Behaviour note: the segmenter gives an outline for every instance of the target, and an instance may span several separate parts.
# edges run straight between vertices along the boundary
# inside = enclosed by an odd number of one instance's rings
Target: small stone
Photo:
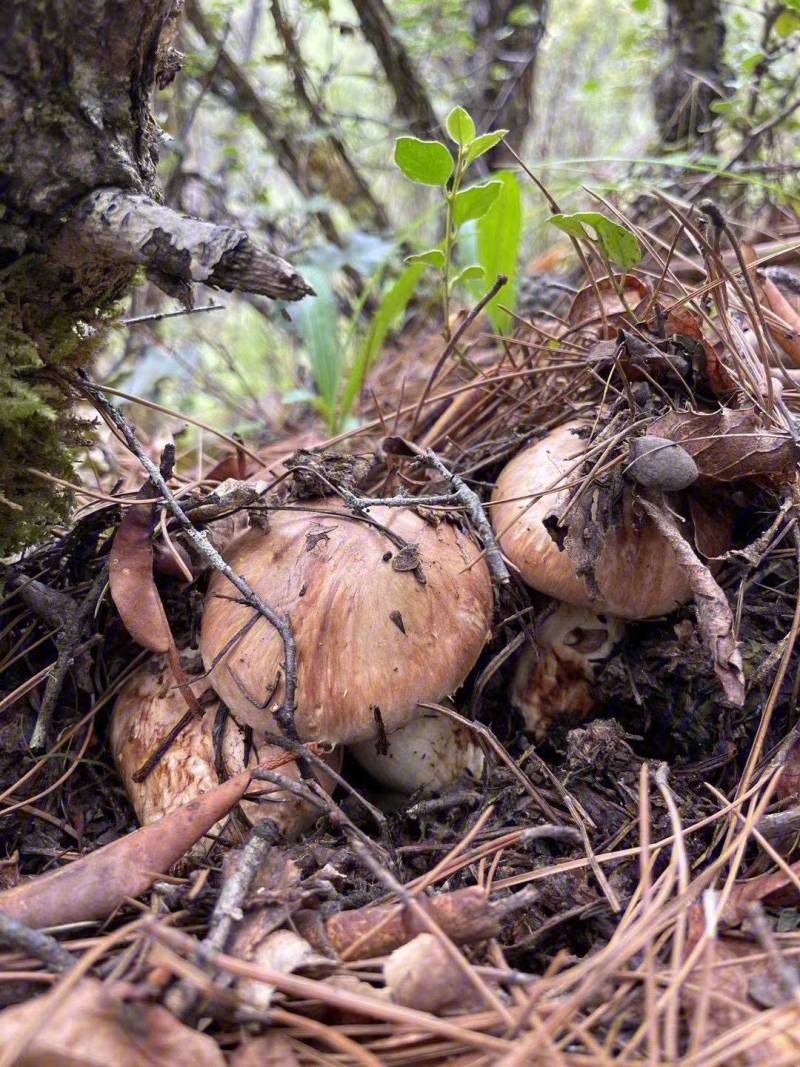
[[[696,481],[699,473],[695,461],[684,448],[668,439],[655,436],[646,435],[630,441],[628,461],[625,472],[630,479],[643,486],[669,492],[685,489]]]

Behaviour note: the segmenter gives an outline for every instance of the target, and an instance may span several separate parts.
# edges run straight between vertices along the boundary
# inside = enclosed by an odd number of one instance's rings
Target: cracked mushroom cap
[[[611,657],[624,635],[624,622],[614,616],[559,602],[537,629],[535,646],[527,645],[518,659],[512,683],[511,696],[512,702],[522,715],[527,730],[534,734],[538,740],[544,740],[554,723],[565,722],[573,725],[589,716],[595,710],[597,695],[596,668]]]
[[[335,502],[327,499],[316,504],[322,513],[287,511],[273,513],[269,532],[253,528],[231,544],[225,559],[277,613],[290,619],[297,650],[297,705],[295,721],[300,739],[349,744],[377,736],[379,719],[387,733],[397,729],[413,718],[418,702],[439,702],[458,688],[475,663],[489,635],[492,613],[492,590],[488,571],[473,542],[449,522],[430,523],[408,508],[372,507],[369,516],[386,529],[379,529],[353,517]],[[284,697],[284,649],[280,636],[264,618],[253,622],[254,610],[232,599],[240,596],[224,576],[216,572],[211,578],[202,621],[200,648],[213,686],[237,718],[257,729],[273,729],[272,711]]]
[[[285,758],[284,750],[268,745],[246,746],[242,728],[228,715],[223,731],[219,754],[215,751],[214,728],[220,701],[213,694],[200,719],[193,718],[164,753],[144,782],[135,782],[134,774],[187,710],[165,655],[152,657],[133,673],[117,696],[109,728],[109,742],[114,761],[141,826],[151,823],[220,784],[220,768],[226,779],[260,763],[298,782],[300,774],[295,762],[277,763]],[[242,800],[239,809],[251,825],[271,817],[285,838],[293,839],[314,823],[320,809],[266,782],[253,782],[248,788],[248,796],[262,795],[264,800]],[[228,818],[215,825],[196,852],[205,853],[219,833],[227,835]],[[204,678],[191,686],[200,701],[211,689]],[[325,757],[337,771],[341,764],[341,749]],[[329,792],[333,790],[333,779],[320,775],[320,782]]]
[[[505,557],[516,567],[526,584],[561,601],[631,619],[643,619],[667,613],[691,599],[691,589],[673,550],[648,519],[635,518],[626,507],[623,521],[608,531],[595,571],[600,597],[593,600],[568,553],[557,547],[543,521],[567,502],[569,488],[552,490],[555,485],[575,482],[579,468],[568,474],[585,449],[585,442],[577,433],[585,424],[573,422],[563,425],[538,442],[517,454],[500,473],[494,492],[491,519]]]

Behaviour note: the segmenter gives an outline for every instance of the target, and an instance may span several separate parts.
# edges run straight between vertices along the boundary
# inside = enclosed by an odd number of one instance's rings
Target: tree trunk
[[[78,439],[78,424],[68,415],[61,371],[85,364],[100,340],[115,304],[127,293],[138,269],[186,303],[196,280],[227,289],[237,288],[291,300],[300,298],[311,290],[289,264],[254,244],[244,231],[191,219],[160,204],[155,170],[161,133],[150,111],[151,92],[168,84],[180,68],[181,56],[171,47],[182,0],[5,0],[0,6],[0,275],[0,543],[0,555],[41,536],[49,523],[64,513],[65,501],[28,473],[30,467],[68,478],[71,472],[68,446]]]
[[[364,36],[373,48],[395,97],[395,112],[406,119],[412,132],[419,138],[428,139],[437,137],[442,131],[425,87],[414,63],[397,33],[393,17],[383,0],[353,0],[353,5],[357,13]]]
[[[538,50],[545,31],[548,12],[548,0],[531,0],[521,3],[516,0],[478,0],[473,9],[473,32],[477,46],[469,62],[473,96],[469,107],[480,132],[502,127],[509,131],[506,139],[518,154],[533,116],[534,86]],[[484,157],[486,168],[491,170],[516,163],[501,143]]]
[[[713,113],[710,104],[722,97],[723,53],[725,31],[721,0],[666,0],[666,28],[668,51],[666,63],[657,77],[654,88],[656,118],[662,144],[668,148],[700,146],[706,149],[714,149]]]

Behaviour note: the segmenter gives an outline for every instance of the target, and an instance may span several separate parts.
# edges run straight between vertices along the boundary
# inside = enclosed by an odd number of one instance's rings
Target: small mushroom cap
[[[134,774],[187,710],[165,656],[154,656],[133,673],[118,695],[110,722],[109,737],[110,748],[127,793],[141,825],[150,823],[220,784],[213,735],[219,700],[215,699],[206,707],[201,718],[192,719],[164,753],[154,769],[142,783],[134,781]],[[247,793],[269,795],[271,802],[241,801],[239,808],[251,824],[271,817],[286,838],[291,839],[312,824],[319,814],[319,809],[269,783],[253,781]],[[282,749],[264,745],[252,748],[246,765],[242,730],[229,715],[222,736],[221,755],[227,777],[232,777],[256,763],[276,763],[284,757]],[[280,773],[299,781],[299,770],[293,761],[274,768]],[[215,836],[223,832],[224,822],[215,826],[199,851],[206,851]],[[210,688],[208,681],[203,679],[191,686],[197,697],[202,697]],[[341,751],[337,750],[327,758],[336,770],[341,764]],[[318,778],[325,789],[332,790],[333,780],[321,774]]]
[[[540,741],[545,738],[554,722],[564,718],[572,724],[590,715],[595,707],[595,665],[609,658],[624,635],[624,623],[617,617],[566,604],[558,604],[555,609],[542,623],[536,635],[536,647],[527,646],[518,659],[511,688],[512,703],[521,713],[527,729]]]
[[[439,712],[426,709],[404,726],[387,736],[387,752],[378,751],[376,739],[371,739],[352,746],[350,750],[357,761],[378,782],[400,793],[410,794],[420,791],[427,794],[444,792],[466,773],[479,780],[484,768],[484,754],[472,731],[457,721]]]
[[[557,548],[543,521],[565,504],[570,490],[552,487],[573,482],[577,471],[567,475],[585,450],[585,443],[578,434],[583,424],[573,421],[551,432],[547,437],[517,454],[501,472],[494,491],[491,518],[505,556],[519,571],[526,584],[561,601],[631,619],[642,619],[670,612],[691,598],[691,591],[685,574],[669,544],[662,538],[649,519],[629,517],[609,531],[594,572],[600,596],[594,601],[568,553]]]
[[[414,549],[400,550],[383,531],[355,518],[328,499],[315,505],[327,513],[285,511],[273,513],[269,531],[250,530],[231,545],[225,557],[234,571],[243,576],[273,610],[290,619],[297,650],[296,729],[303,740],[350,743],[376,736],[378,717],[388,733],[412,719],[418,702],[438,702],[458,688],[476,661],[488,637],[492,614],[492,591],[488,571],[474,544],[449,522],[434,526],[407,508],[370,508],[370,517],[417,549],[420,566],[414,570]],[[264,619],[253,621],[254,610],[231,599],[240,595],[220,573],[211,577],[202,622],[200,648],[214,687],[238,719],[257,728],[273,729],[272,711],[284,696],[284,648],[278,632]]]

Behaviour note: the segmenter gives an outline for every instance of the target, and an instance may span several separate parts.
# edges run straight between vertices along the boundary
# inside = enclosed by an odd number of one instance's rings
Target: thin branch
[[[293,740],[297,739],[294,717],[296,706],[296,647],[289,620],[278,615],[263,601],[244,578],[236,574],[210,542],[206,534],[196,529],[162,476],[158,467],[141,447],[132,428],[120,411],[106,400],[98,386],[83,376],[74,383],[89,397],[99,410],[122,435],[130,451],[136,456],[198,553],[208,565],[223,575],[239,592],[246,603],[270,623],[280,635],[284,648],[284,698],[282,704],[272,712],[281,729]]]

